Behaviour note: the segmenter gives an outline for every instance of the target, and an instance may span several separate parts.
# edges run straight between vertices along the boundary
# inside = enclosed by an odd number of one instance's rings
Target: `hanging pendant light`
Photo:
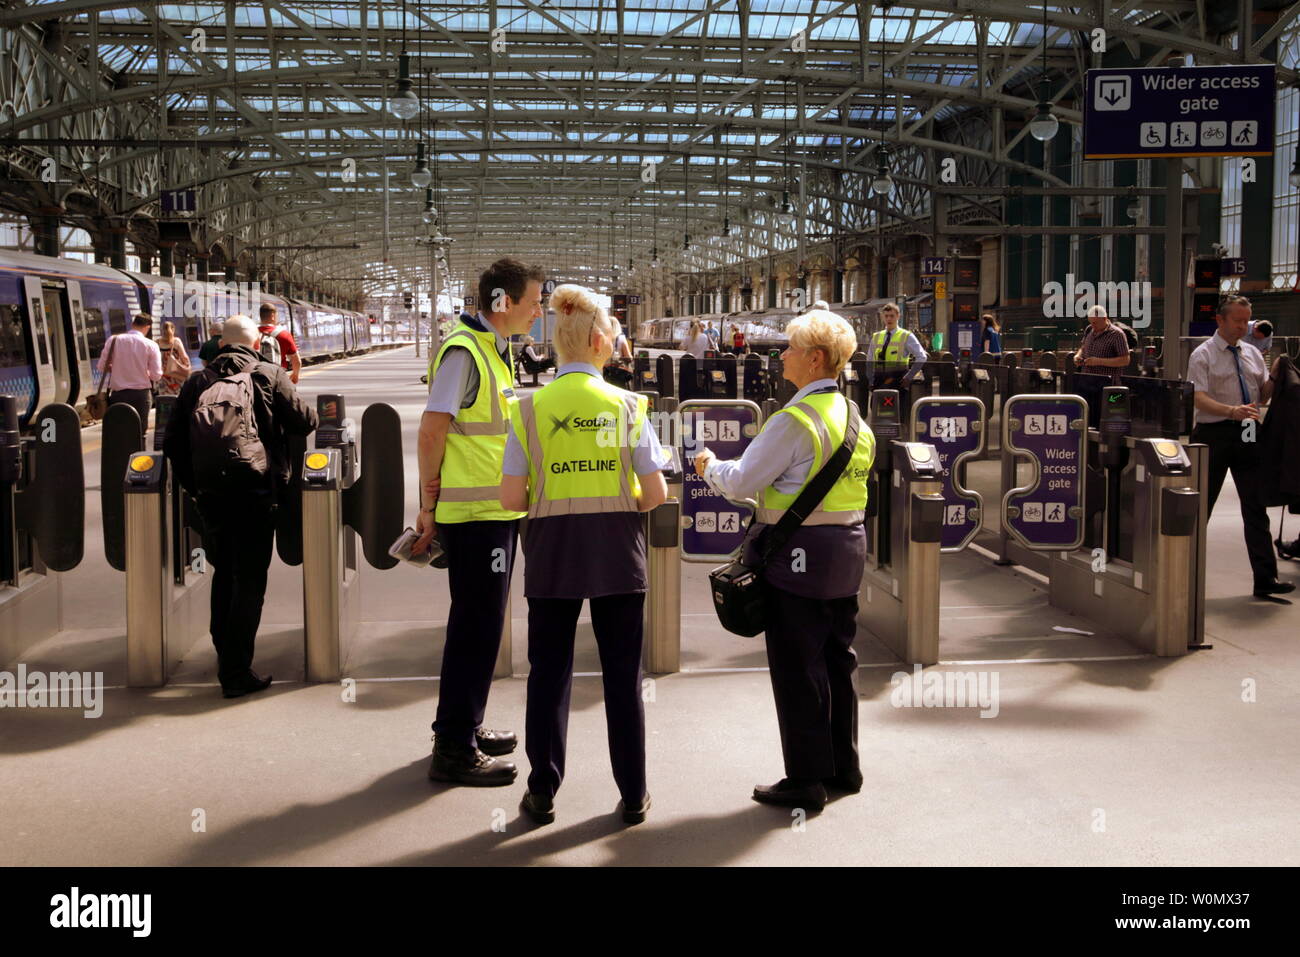
[[[879,196],[886,196],[891,193],[894,186],[894,182],[890,173],[890,156],[888,148],[881,144],[875,149],[876,171],[871,183],[872,191]]]
[[[432,187],[425,189],[425,207],[422,216],[423,222],[428,225],[434,225],[437,221],[437,212],[434,205]]]
[[[417,157],[415,165],[410,175],[410,179],[412,186],[418,189],[423,189],[429,187],[432,181],[432,177],[427,159],[425,157],[425,148],[423,143],[418,143],[417,148]]]
[[[397,83],[397,92],[390,97],[388,103],[388,109],[395,116],[403,120],[408,120],[415,116],[420,107],[420,102],[412,88],[413,84],[410,78],[409,56],[404,50],[399,57],[399,77]]]
[[[1039,87],[1039,99],[1034,117],[1029,121],[1029,132],[1037,140],[1045,143],[1053,139],[1058,131],[1059,121],[1053,113],[1049,99],[1049,87],[1047,79],[1047,45],[1048,39],[1047,8],[1045,3],[1043,9],[1043,33],[1042,78]]]

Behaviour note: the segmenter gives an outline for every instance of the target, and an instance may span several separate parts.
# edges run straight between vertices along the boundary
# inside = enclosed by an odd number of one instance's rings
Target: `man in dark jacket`
[[[221,335],[223,346],[211,363],[184,383],[165,434],[164,449],[181,484],[196,501],[203,522],[206,557],[213,567],[210,629],[218,657],[218,675],[225,697],[232,698],[267,688],[273,678],[260,676],[251,668],[272,553],[277,499],[286,494],[290,473],[286,436],[312,433],[320,421],[314,409],[300,398],[284,368],[262,361],[258,351],[261,339],[256,324],[248,316],[238,315],[225,320]],[[221,482],[196,472],[191,426],[204,393],[216,383],[243,372],[251,373],[253,415],[261,445],[265,450],[265,475],[253,474],[247,483]]]

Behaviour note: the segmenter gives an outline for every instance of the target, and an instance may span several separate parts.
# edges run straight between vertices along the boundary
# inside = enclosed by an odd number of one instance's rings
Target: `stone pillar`
[[[161,243],[159,247],[159,276],[169,278],[174,275],[174,243]]]

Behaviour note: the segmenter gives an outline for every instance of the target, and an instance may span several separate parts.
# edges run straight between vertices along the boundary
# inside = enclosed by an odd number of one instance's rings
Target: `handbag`
[[[856,404],[850,401],[848,422],[843,443],[770,530],[758,561],[750,565],[739,559],[711,570],[709,577],[715,611],[722,626],[728,631],[741,637],[752,637],[766,630],[766,583],[763,577],[764,566],[788,541],[797,529],[820,504],[850,462],[856,446],[861,424]],[[756,526],[752,517],[740,553],[742,557]]]
[[[117,337],[115,336],[110,340],[104,375],[97,391],[87,396],[86,403],[86,409],[91,418],[97,421],[104,418],[108,404],[108,388],[111,378],[113,354]]]

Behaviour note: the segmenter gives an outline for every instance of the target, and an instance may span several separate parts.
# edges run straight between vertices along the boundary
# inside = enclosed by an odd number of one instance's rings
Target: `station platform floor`
[[[751,787],[783,776],[763,640],[732,637],[717,624],[706,587],[707,565],[683,565],[682,673],[654,677],[647,689],[648,782],[654,801],[647,823],[626,829],[615,813],[618,797],[609,769],[598,662],[588,620],[580,622],[566,780],[557,796],[557,823],[536,829],[517,810],[528,768],[521,746],[517,784],[499,789],[450,788],[425,778],[448,598],[445,572],[402,565],[383,573],[362,565],[360,634],[345,651],[345,674],[357,679],[354,702],[337,686],[303,682],[301,571],[274,560],[255,667],[277,678],[271,690],[231,702],[220,697],[211,645],[201,640],[162,690],[126,689],[124,577],[104,563],[98,500],[98,426],[83,432],[88,487],[86,558],[63,579],[63,631],[21,654],[27,669],[104,672],[103,716],[86,719],[78,709],[0,709],[0,807],[5,808],[2,865],[495,865],[1294,865],[1300,862],[1296,726],[1300,725],[1300,616],[1292,603],[1254,601],[1235,494],[1230,478],[1210,523],[1205,650],[1175,660],[1146,656],[1122,638],[1049,606],[1041,582],[1021,569],[997,567],[976,551],[941,558],[941,663],[927,672],[976,672],[997,683],[996,714],[981,718],[979,708],[896,707],[895,674],[911,671],[864,631],[858,636],[862,793],[835,799],[807,822],[750,800]],[[388,401],[402,416],[410,519],[414,519],[415,435],[426,392],[418,379],[427,362],[409,347],[305,369],[302,392],[342,392],[357,422],[368,402]],[[513,676],[494,682],[486,724],[523,733],[527,661],[526,609],[520,569],[513,580]],[[979,483],[996,479],[996,462],[974,466]],[[1296,580],[1300,564],[1282,563],[1281,578]]]

